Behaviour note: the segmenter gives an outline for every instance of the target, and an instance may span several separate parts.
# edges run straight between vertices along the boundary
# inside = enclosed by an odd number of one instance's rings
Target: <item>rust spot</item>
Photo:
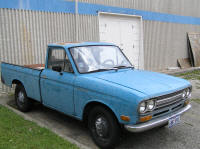
[[[29,68],[34,69],[40,69],[41,67],[45,67],[45,64],[32,64],[30,65],[25,65],[23,66]]]
[[[56,43],[60,45],[65,45],[67,43]]]

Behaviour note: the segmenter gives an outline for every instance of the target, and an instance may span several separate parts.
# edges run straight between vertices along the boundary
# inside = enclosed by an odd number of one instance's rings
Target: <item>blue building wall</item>
[[[177,15],[164,13],[154,12],[149,11],[141,10],[126,8],[116,7],[103,5],[90,3],[78,2],[78,13],[84,15],[98,15],[98,12],[105,12],[118,13],[134,15],[138,15],[142,16],[144,20],[155,21],[184,24],[200,25],[200,18],[196,17],[188,16]],[[0,8],[20,9],[25,10],[41,11],[52,12],[74,13],[75,13],[75,3],[74,1],[66,0],[1,0],[0,3]]]

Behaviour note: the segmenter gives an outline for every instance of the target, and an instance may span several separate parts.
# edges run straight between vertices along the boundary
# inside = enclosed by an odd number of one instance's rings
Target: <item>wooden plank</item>
[[[181,58],[183,59],[178,59],[178,63],[181,68],[181,69],[190,68],[191,66],[191,64],[189,58]]]
[[[196,67],[200,67],[200,33],[188,33],[188,41],[189,57],[190,57],[192,66]]]

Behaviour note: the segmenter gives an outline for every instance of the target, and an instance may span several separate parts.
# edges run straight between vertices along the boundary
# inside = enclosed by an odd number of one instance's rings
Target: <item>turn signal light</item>
[[[130,120],[131,119],[127,116],[122,115],[121,117],[120,115],[121,120],[129,122]]]
[[[140,122],[144,122],[148,121],[152,119],[152,116],[150,115],[146,116],[140,118]]]
[[[189,100],[186,100],[184,104],[185,106],[189,104]]]

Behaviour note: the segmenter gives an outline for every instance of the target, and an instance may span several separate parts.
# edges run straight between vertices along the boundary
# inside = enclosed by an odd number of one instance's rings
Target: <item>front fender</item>
[[[83,116],[85,107],[89,104],[93,102],[96,102],[104,105],[112,111],[115,115],[119,122],[119,123],[124,124],[132,124],[136,123],[138,117],[137,108],[135,108],[135,101],[133,102],[126,100],[118,98],[100,93],[93,91],[87,90],[85,89],[75,88],[74,93],[75,114],[77,118],[83,120]],[[131,120],[128,122],[121,120],[120,117],[122,115],[129,116]]]
[[[91,76],[83,77],[85,76],[81,76],[76,78],[74,85],[74,101],[75,109],[74,113],[77,118],[82,119],[83,119],[83,113],[84,109],[87,105],[88,104],[92,102],[98,102],[106,106],[113,111],[119,122],[123,124],[135,124],[138,119],[138,110],[137,112],[139,102],[144,99],[145,99],[146,95],[142,93],[127,87],[117,84],[113,83],[103,80],[95,78]],[[120,115],[129,116],[131,121],[127,122],[126,122],[120,119]]]

